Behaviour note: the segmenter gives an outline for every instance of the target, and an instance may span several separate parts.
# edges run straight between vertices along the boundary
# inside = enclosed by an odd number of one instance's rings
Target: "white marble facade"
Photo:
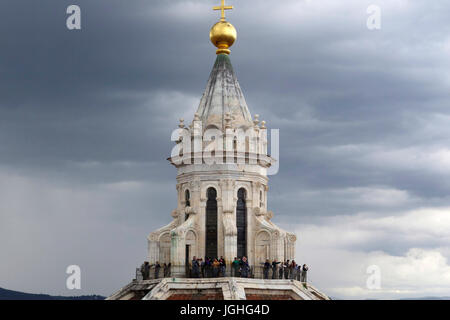
[[[221,53],[217,59],[198,109],[191,124],[186,127],[181,119],[175,151],[169,160],[178,170],[176,189],[177,193],[177,207],[172,213],[172,223],[151,233],[148,237],[148,259],[151,264],[156,262],[172,264],[172,272],[174,276],[183,276],[186,262],[191,261],[193,256],[204,257],[213,251],[218,257],[223,256],[229,265],[239,253],[244,253],[248,257],[250,265],[258,265],[268,259],[282,261],[286,259],[294,260],[296,236],[281,229],[271,222],[274,213],[267,210],[268,188],[267,169],[276,161],[267,154],[267,129],[264,121],[260,123],[257,115],[252,119],[228,56]],[[217,237],[213,248],[208,248],[212,238]],[[217,225],[212,217],[217,213]]]

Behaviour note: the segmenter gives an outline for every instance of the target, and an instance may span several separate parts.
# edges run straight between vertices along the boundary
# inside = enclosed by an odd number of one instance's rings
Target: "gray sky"
[[[274,222],[298,234],[297,261],[310,264],[310,281],[331,296],[345,298],[391,298],[425,296],[450,296],[450,26],[450,5],[449,1],[401,0],[285,0],[279,3],[232,0],[235,10],[226,14],[238,31],[238,40],[232,48],[231,59],[252,114],[260,114],[270,128],[280,128],[280,172],[270,180],[269,207],[275,212]],[[176,203],[175,170],[166,160],[173,146],[169,136],[181,117],[191,121],[215,59],[215,49],[208,40],[209,28],[218,20],[218,14],[210,9],[220,1],[90,0],[3,0],[0,4],[0,278],[0,287],[24,291],[73,295],[94,293],[108,295],[131,280],[134,270],[146,256],[146,234],[170,221]],[[82,291],[65,290],[66,266],[77,263],[82,268]],[[66,7],[72,3],[82,7],[82,31],[69,31],[66,27]],[[366,289],[366,268],[378,264],[382,277],[382,289],[373,291]],[[366,28],[367,7],[373,3],[381,8],[381,30],[371,31]]]

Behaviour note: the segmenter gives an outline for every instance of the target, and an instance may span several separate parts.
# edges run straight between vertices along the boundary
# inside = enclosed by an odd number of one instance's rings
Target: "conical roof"
[[[218,54],[213,69],[211,73],[204,93],[201,99],[197,112],[198,115],[202,121],[204,129],[213,126],[223,130],[225,126],[225,121],[227,113],[231,115],[233,127],[246,127],[252,125],[252,118],[247,105],[238,81],[233,69],[229,56],[226,54]]]

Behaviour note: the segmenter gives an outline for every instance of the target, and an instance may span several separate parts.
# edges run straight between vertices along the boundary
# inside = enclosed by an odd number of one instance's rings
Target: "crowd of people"
[[[194,278],[206,278],[225,277],[226,273],[227,266],[225,260],[222,256],[219,258],[214,258],[206,257],[204,261],[202,258],[198,258],[194,256],[190,268],[190,276]],[[235,257],[231,265],[231,276],[236,277],[242,277],[246,278],[250,277],[250,268],[247,257],[243,256],[242,259]]]
[[[305,264],[301,265],[296,263],[295,260],[287,260],[283,262],[273,260],[272,263],[267,259],[264,263],[260,263],[263,265],[263,279],[269,279],[269,274],[272,270],[271,279],[290,279],[297,280],[303,282],[307,282],[307,276],[308,266]]]
[[[274,260],[271,263],[268,259],[262,264],[262,277],[265,279],[288,279],[297,280],[303,282],[307,282],[307,276],[308,266],[305,264],[301,265],[296,263],[295,260],[287,260],[283,262]],[[227,268],[226,261],[222,256],[219,258],[213,258],[207,257],[203,260],[194,256],[186,271],[187,277],[194,278],[208,278],[225,277]],[[149,280],[151,275],[151,268],[154,268],[154,279],[171,277],[171,263],[161,265],[158,261],[154,265],[148,262],[144,262],[141,267],[140,271],[144,280]],[[257,272],[250,267],[247,257],[243,256],[242,259],[235,257],[231,265],[231,276],[245,278],[254,277],[258,277]]]
[[[154,279],[158,279],[162,275],[164,278],[172,276],[171,275],[171,263],[166,264],[165,262],[162,267],[158,261],[154,264],[150,264],[146,260],[141,266],[140,271],[144,280],[148,280],[152,277],[150,277],[151,268],[154,267]],[[161,274],[161,268],[163,269],[163,273]]]

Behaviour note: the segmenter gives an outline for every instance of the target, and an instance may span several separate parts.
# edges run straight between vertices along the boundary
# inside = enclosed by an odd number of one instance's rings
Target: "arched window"
[[[217,191],[213,188],[209,188],[207,191],[206,217],[206,225],[205,248],[205,256],[212,258],[216,258],[218,254],[217,241],[217,227],[218,223],[217,202]]]
[[[185,204],[186,202],[185,206],[187,207],[190,207],[190,194],[189,190],[186,190],[185,193]]]
[[[242,188],[238,190],[238,197],[236,211],[237,236],[237,253],[238,257],[247,256],[247,219],[246,196],[246,189]]]
[[[186,190],[185,193],[185,207],[190,207],[190,194],[189,190]],[[189,214],[185,214],[185,221],[189,218]]]

